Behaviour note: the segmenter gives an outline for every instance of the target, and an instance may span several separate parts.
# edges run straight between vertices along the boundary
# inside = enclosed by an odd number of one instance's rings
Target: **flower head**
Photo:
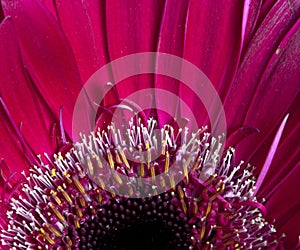
[[[168,239],[155,248],[225,248],[278,246],[295,247],[299,233],[299,198],[295,192],[299,175],[299,86],[300,6],[299,1],[225,1],[216,3],[212,1],[181,1],[176,5],[169,1],[41,1],[1,0],[0,53],[3,63],[0,69],[0,124],[1,182],[2,191],[1,204],[1,245],[8,248],[96,248],[127,248],[123,235],[130,237],[140,231],[147,231],[145,239],[151,245],[163,238]],[[176,55],[187,60],[200,69],[208,76],[224,105],[228,128],[226,143],[221,135],[214,137],[214,124],[209,124],[209,113],[216,105],[217,99],[211,98],[206,107],[194,94],[189,87],[167,76],[146,74],[125,79],[115,84],[100,103],[91,97],[86,103],[98,109],[95,121],[100,130],[84,136],[77,144],[72,142],[72,117],[76,99],[88,78],[97,70],[111,61],[129,54],[154,51]],[[176,119],[158,109],[139,110],[140,103],[155,103],[158,108],[170,103],[158,93],[160,88],[184,100],[194,116],[199,127],[207,125],[212,136],[203,131],[187,131],[189,114],[180,103],[169,105],[176,115]],[[129,121],[110,124],[113,113],[118,108],[138,111],[138,118],[129,122],[129,134],[123,133],[122,126]],[[147,88],[155,89],[148,96],[138,96],[136,103],[128,101],[131,94]],[[111,83],[117,77],[113,68],[107,75]],[[156,125],[162,134],[148,137]],[[97,91],[105,91],[108,82],[103,82]],[[194,88],[202,85],[196,81]],[[280,238],[284,232],[287,239]],[[257,166],[255,171],[249,164]],[[289,119],[284,118],[289,112]]]

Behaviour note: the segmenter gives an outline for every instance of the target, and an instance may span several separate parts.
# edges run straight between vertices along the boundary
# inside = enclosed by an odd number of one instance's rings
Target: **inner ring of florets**
[[[113,124],[104,131],[93,133],[88,137],[82,135],[82,143],[77,143],[73,152],[87,171],[91,179],[103,188],[110,192],[118,195],[138,198],[145,197],[162,193],[173,187],[183,179],[188,177],[188,172],[199,165],[199,161],[205,161],[204,167],[202,173],[203,177],[208,176],[213,172],[219,161],[218,156],[221,149],[221,143],[215,139],[212,140],[213,143],[208,143],[209,138],[209,134],[204,132],[206,128],[199,129],[196,133],[190,133],[187,128],[179,128],[175,130],[173,126],[167,125],[160,129],[156,128],[156,121],[153,119],[149,119],[147,125],[143,125],[139,119],[135,120],[132,119],[129,123],[129,127],[124,127],[118,128]]]

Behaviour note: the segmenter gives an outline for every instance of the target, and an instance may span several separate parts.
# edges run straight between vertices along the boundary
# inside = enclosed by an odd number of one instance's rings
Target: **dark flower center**
[[[122,199],[117,202],[114,200],[110,201],[105,205],[100,208],[94,216],[89,216],[79,229],[74,228],[69,230],[69,237],[73,239],[73,244],[80,249],[143,249],[187,249],[191,244],[187,239],[187,229],[191,227],[187,222],[186,218],[180,216],[180,212],[170,203],[170,194],[165,194],[156,197],[143,199]]]

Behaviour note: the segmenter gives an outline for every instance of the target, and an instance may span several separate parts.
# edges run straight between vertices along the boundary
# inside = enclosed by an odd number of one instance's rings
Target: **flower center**
[[[266,246],[275,247],[280,243],[275,230],[264,218],[265,208],[253,195],[255,181],[248,166],[232,165],[233,149],[229,149],[224,156],[220,154],[220,139],[211,138],[201,130],[194,134],[185,129],[174,130],[172,126],[167,125],[155,132],[155,120],[149,119],[147,126],[131,121],[125,133],[112,125],[107,130],[85,137],[68,152],[64,155],[54,155],[54,162],[46,154],[47,162],[41,161],[40,166],[33,166],[25,181],[11,193],[4,205],[8,207],[7,212],[7,221],[0,236],[2,245],[10,249],[139,249],[216,249],[262,248]]]
[[[127,199],[121,198],[118,202],[114,200],[110,201],[99,209],[94,216],[87,217],[81,227],[77,229],[75,228],[69,230],[69,237],[77,240],[73,243],[80,249],[172,249],[179,249],[186,248],[191,244],[187,238],[186,229],[191,227],[185,218],[180,216],[180,211],[176,210],[175,206],[170,203],[170,194],[165,194],[154,197],[142,199]]]

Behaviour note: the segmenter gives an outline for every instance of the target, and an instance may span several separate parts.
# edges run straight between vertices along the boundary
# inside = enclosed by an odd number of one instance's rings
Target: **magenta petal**
[[[260,172],[260,174],[257,180],[256,184],[256,188],[254,192],[254,196],[259,190],[261,185],[265,178],[267,174],[273,159],[276,151],[284,129],[286,122],[288,118],[288,114],[284,119],[279,128],[277,132],[275,137],[268,154],[266,158],[265,162]]]
[[[266,140],[267,136],[271,134],[275,127],[285,114],[287,113],[288,109],[299,93],[300,87],[298,77],[300,73],[299,65],[300,61],[300,22],[299,20],[279,45],[279,49],[275,53],[271,59],[259,83],[248,109],[244,124],[260,128],[261,133],[257,136],[249,138],[239,145],[240,158],[248,161],[264,142]],[[261,166],[263,162],[255,162],[254,164]],[[266,123],[262,117],[268,117],[268,122]],[[249,151],[249,144],[254,146]]]
[[[260,93],[257,89],[258,84],[271,57],[275,53],[277,48],[284,37],[295,23],[300,12],[300,5],[299,1],[292,11],[288,2],[284,1],[279,1],[272,9],[269,14],[258,29],[250,44],[244,56],[234,82],[227,95],[224,105],[227,117],[229,133],[244,125],[251,125],[256,127],[256,124],[247,124],[243,122],[245,118],[242,114],[246,114],[255,93]],[[270,99],[264,97],[264,100],[268,101]],[[289,57],[288,53],[286,53],[286,57]],[[277,60],[282,60],[280,56]],[[268,124],[272,124],[271,120]],[[286,67],[286,64],[281,66]]]
[[[75,100],[81,88],[81,83],[74,57],[69,45],[65,37],[55,20],[47,10],[40,3],[32,0],[26,1],[2,1],[3,8],[6,15],[10,15],[12,17],[20,44],[22,55],[25,64],[38,90],[57,118],[59,117],[59,110],[62,105],[65,115],[65,128],[69,135],[71,134],[71,125],[72,113]]]
[[[247,17],[245,33],[243,45],[243,47],[246,47],[251,39],[254,33],[256,27],[258,16],[259,15],[262,3],[262,0],[250,0],[249,7],[249,11]]]
[[[24,137],[36,153],[42,153],[44,152],[53,153],[53,148],[49,136],[49,129],[45,122],[52,119],[52,123],[54,122],[53,117],[44,117],[41,113],[42,106],[38,102],[39,96],[27,77],[20,59],[21,58],[16,35],[11,18],[6,18],[0,26],[0,53],[4,62],[0,68],[0,81],[7,84],[1,84],[0,92],[4,102],[8,108],[11,115],[15,123],[18,124],[22,121],[22,133]],[[9,154],[6,158],[12,157]]]
[[[105,1],[55,1],[56,12],[59,17],[59,21],[69,41],[74,52],[83,83],[97,70],[108,62],[108,57],[106,37],[105,14]]]
[[[156,51],[162,13],[164,5],[164,1],[155,1],[151,0],[141,1],[130,1],[107,1],[106,6],[107,41],[108,39],[109,56],[111,60],[134,53],[143,52]],[[123,98],[142,89],[153,88],[153,75],[143,75],[131,78],[124,81],[117,87],[120,97]],[[149,90],[149,95],[146,96],[137,94],[136,100],[138,105],[146,106],[151,104],[154,98],[154,94],[153,91]],[[136,65],[148,63],[148,59],[146,57],[145,60],[140,62],[136,62]],[[122,70],[127,71],[127,69],[123,69]]]
[[[258,193],[260,197],[263,197],[267,199],[275,192],[286,179],[296,171],[297,165],[299,163],[300,147],[300,125],[299,121],[300,117],[299,109],[300,101],[300,93],[298,97],[292,106],[287,112],[291,114],[285,128],[282,138],[271,167],[265,182]],[[257,162],[262,157],[264,157],[265,151],[260,154],[255,154],[253,161]]]
[[[171,1],[166,1],[165,7],[163,15],[158,43],[158,52],[171,54],[182,58],[183,53],[185,33],[185,28],[188,5],[188,1],[183,1],[179,1],[176,5]],[[163,89],[176,95],[180,94],[179,93],[179,81],[172,78],[160,75],[155,75],[155,88]],[[178,108],[179,107],[177,102],[170,104],[169,100],[160,96],[156,94],[156,104],[158,108],[162,108],[162,110],[166,110],[166,105],[170,106],[170,114],[175,118],[179,111]],[[169,123],[165,116],[159,116],[158,119],[161,124]],[[157,62],[159,65],[159,57]]]
[[[287,178],[284,183],[282,183],[280,187],[266,203],[267,210],[268,208],[270,218],[277,218],[275,224],[280,232],[286,234],[286,249],[294,249],[297,244],[297,240],[299,236],[300,228],[299,219],[300,215],[299,208],[300,203],[299,196],[299,188],[300,168],[300,164],[298,164],[297,169],[294,173]]]
[[[188,12],[186,27],[187,27],[185,38],[184,58],[199,67],[208,77],[219,93],[222,100],[229,86],[236,70],[239,57],[242,39],[242,22],[244,10],[243,1],[197,1],[190,1]],[[199,102],[190,104],[197,116],[200,122],[204,123],[206,116],[206,112]],[[183,89],[181,96],[187,96],[190,94]]]

